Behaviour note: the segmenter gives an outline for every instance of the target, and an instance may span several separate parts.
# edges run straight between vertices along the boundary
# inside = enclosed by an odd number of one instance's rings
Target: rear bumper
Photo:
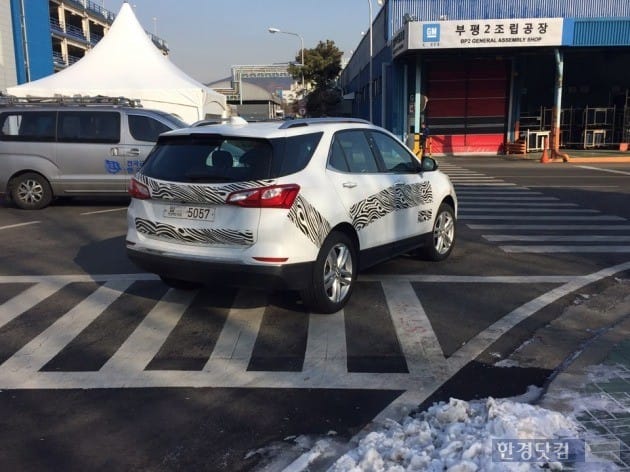
[[[135,249],[127,246],[127,255],[133,263],[145,271],[163,276],[182,280],[212,284],[242,286],[271,289],[302,290],[312,283],[313,263],[304,263],[277,265],[253,265],[211,262],[198,259],[191,259],[170,254],[157,253]]]

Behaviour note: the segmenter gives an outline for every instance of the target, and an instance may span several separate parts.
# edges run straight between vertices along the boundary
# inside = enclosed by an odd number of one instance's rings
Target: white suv
[[[443,260],[449,255],[454,246],[457,201],[453,186],[446,175],[437,170],[436,162],[428,157],[420,161],[392,134],[363,120],[326,118],[279,122],[209,125],[178,130],[161,135],[145,164],[131,181],[129,191],[132,197],[128,212],[127,253],[141,269],[158,274],[166,284],[178,288],[188,288],[200,283],[219,283],[299,290],[304,304],[313,312],[330,313],[340,310],[349,299],[359,270],[389,258],[421,247],[428,260]]]

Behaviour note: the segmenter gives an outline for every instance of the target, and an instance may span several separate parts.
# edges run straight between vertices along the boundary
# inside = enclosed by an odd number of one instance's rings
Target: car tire
[[[454,210],[448,203],[442,203],[439,208],[436,216],[431,234],[427,238],[426,246],[422,250],[422,254],[424,258],[433,261],[440,261],[446,259],[452,251],[455,243],[455,221]]]
[[[163,283],[172,288],[182,290],[195,290],[201,288],[202,284],[198,282],[188,281],[180,279],[172,278],[173,277],[159,276]]]
[[[10,183],[10,195],[13,202],[18,208],[28,210],[35,210],[44,208],[51,203],[53,196],[52,190],[48,181],[42,175],[32,172],[28,172],[20,175],[12,179]]]
[[[341,232],[334,231],[327,238],[321,248],[313,267],[312,279],[306,288],[299,293],[306,308],[312,312],[325,314],[334,313],[342,309],[349,299],[353,290],[356,278],[358,262],[356,245],[349,236]]]

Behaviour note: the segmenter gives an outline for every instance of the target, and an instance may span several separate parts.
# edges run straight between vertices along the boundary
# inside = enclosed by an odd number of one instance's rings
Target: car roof
[[[195,126],[179,129],[164,134],[169,136],[186,135],[199,135],[216,134],[226,136],[233,136],[259,138],[273,138],[331,130],[355,128],[377,128],[373,124],[367,121],[353,118],[311,118],[304,119],[281,121],[256,122],[250,123],[240,120],[218,124],[209,124],[201,123]]]
[[[7,105],[9,106],[0,105],[0,111],[13,110],[44,111],[79,111],[102,110],[118,110],[137,111],[141,112],[144,111],[154,113],[159,111],[151,109],[132,107],[117,105],[100,104],[80,105],[71,104],[67,105],[61,104],[18,104],[16,105]]]

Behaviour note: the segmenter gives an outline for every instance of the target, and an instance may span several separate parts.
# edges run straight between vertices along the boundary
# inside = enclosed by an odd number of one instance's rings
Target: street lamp
[[[373,21],[372,0],[368,0],[369,12],[369,77],[369,121],[372,122],[373,120],[373,54],[373,35],[372,31],[373,27]],[[377,0],[378,5],[382,6],[385,0]]]
[[[302,93],[304,94],[305,87],[304,80],[304,68],[305,64],[304,59],[304,41],[302,36],[296,33],[291,32],[283,31],[277,28],[269,27],[268,29],[269,33],[275,34],[276,33],[282,33],[292,35],[299,37],[301,44],[301,56],[302,78]]]

